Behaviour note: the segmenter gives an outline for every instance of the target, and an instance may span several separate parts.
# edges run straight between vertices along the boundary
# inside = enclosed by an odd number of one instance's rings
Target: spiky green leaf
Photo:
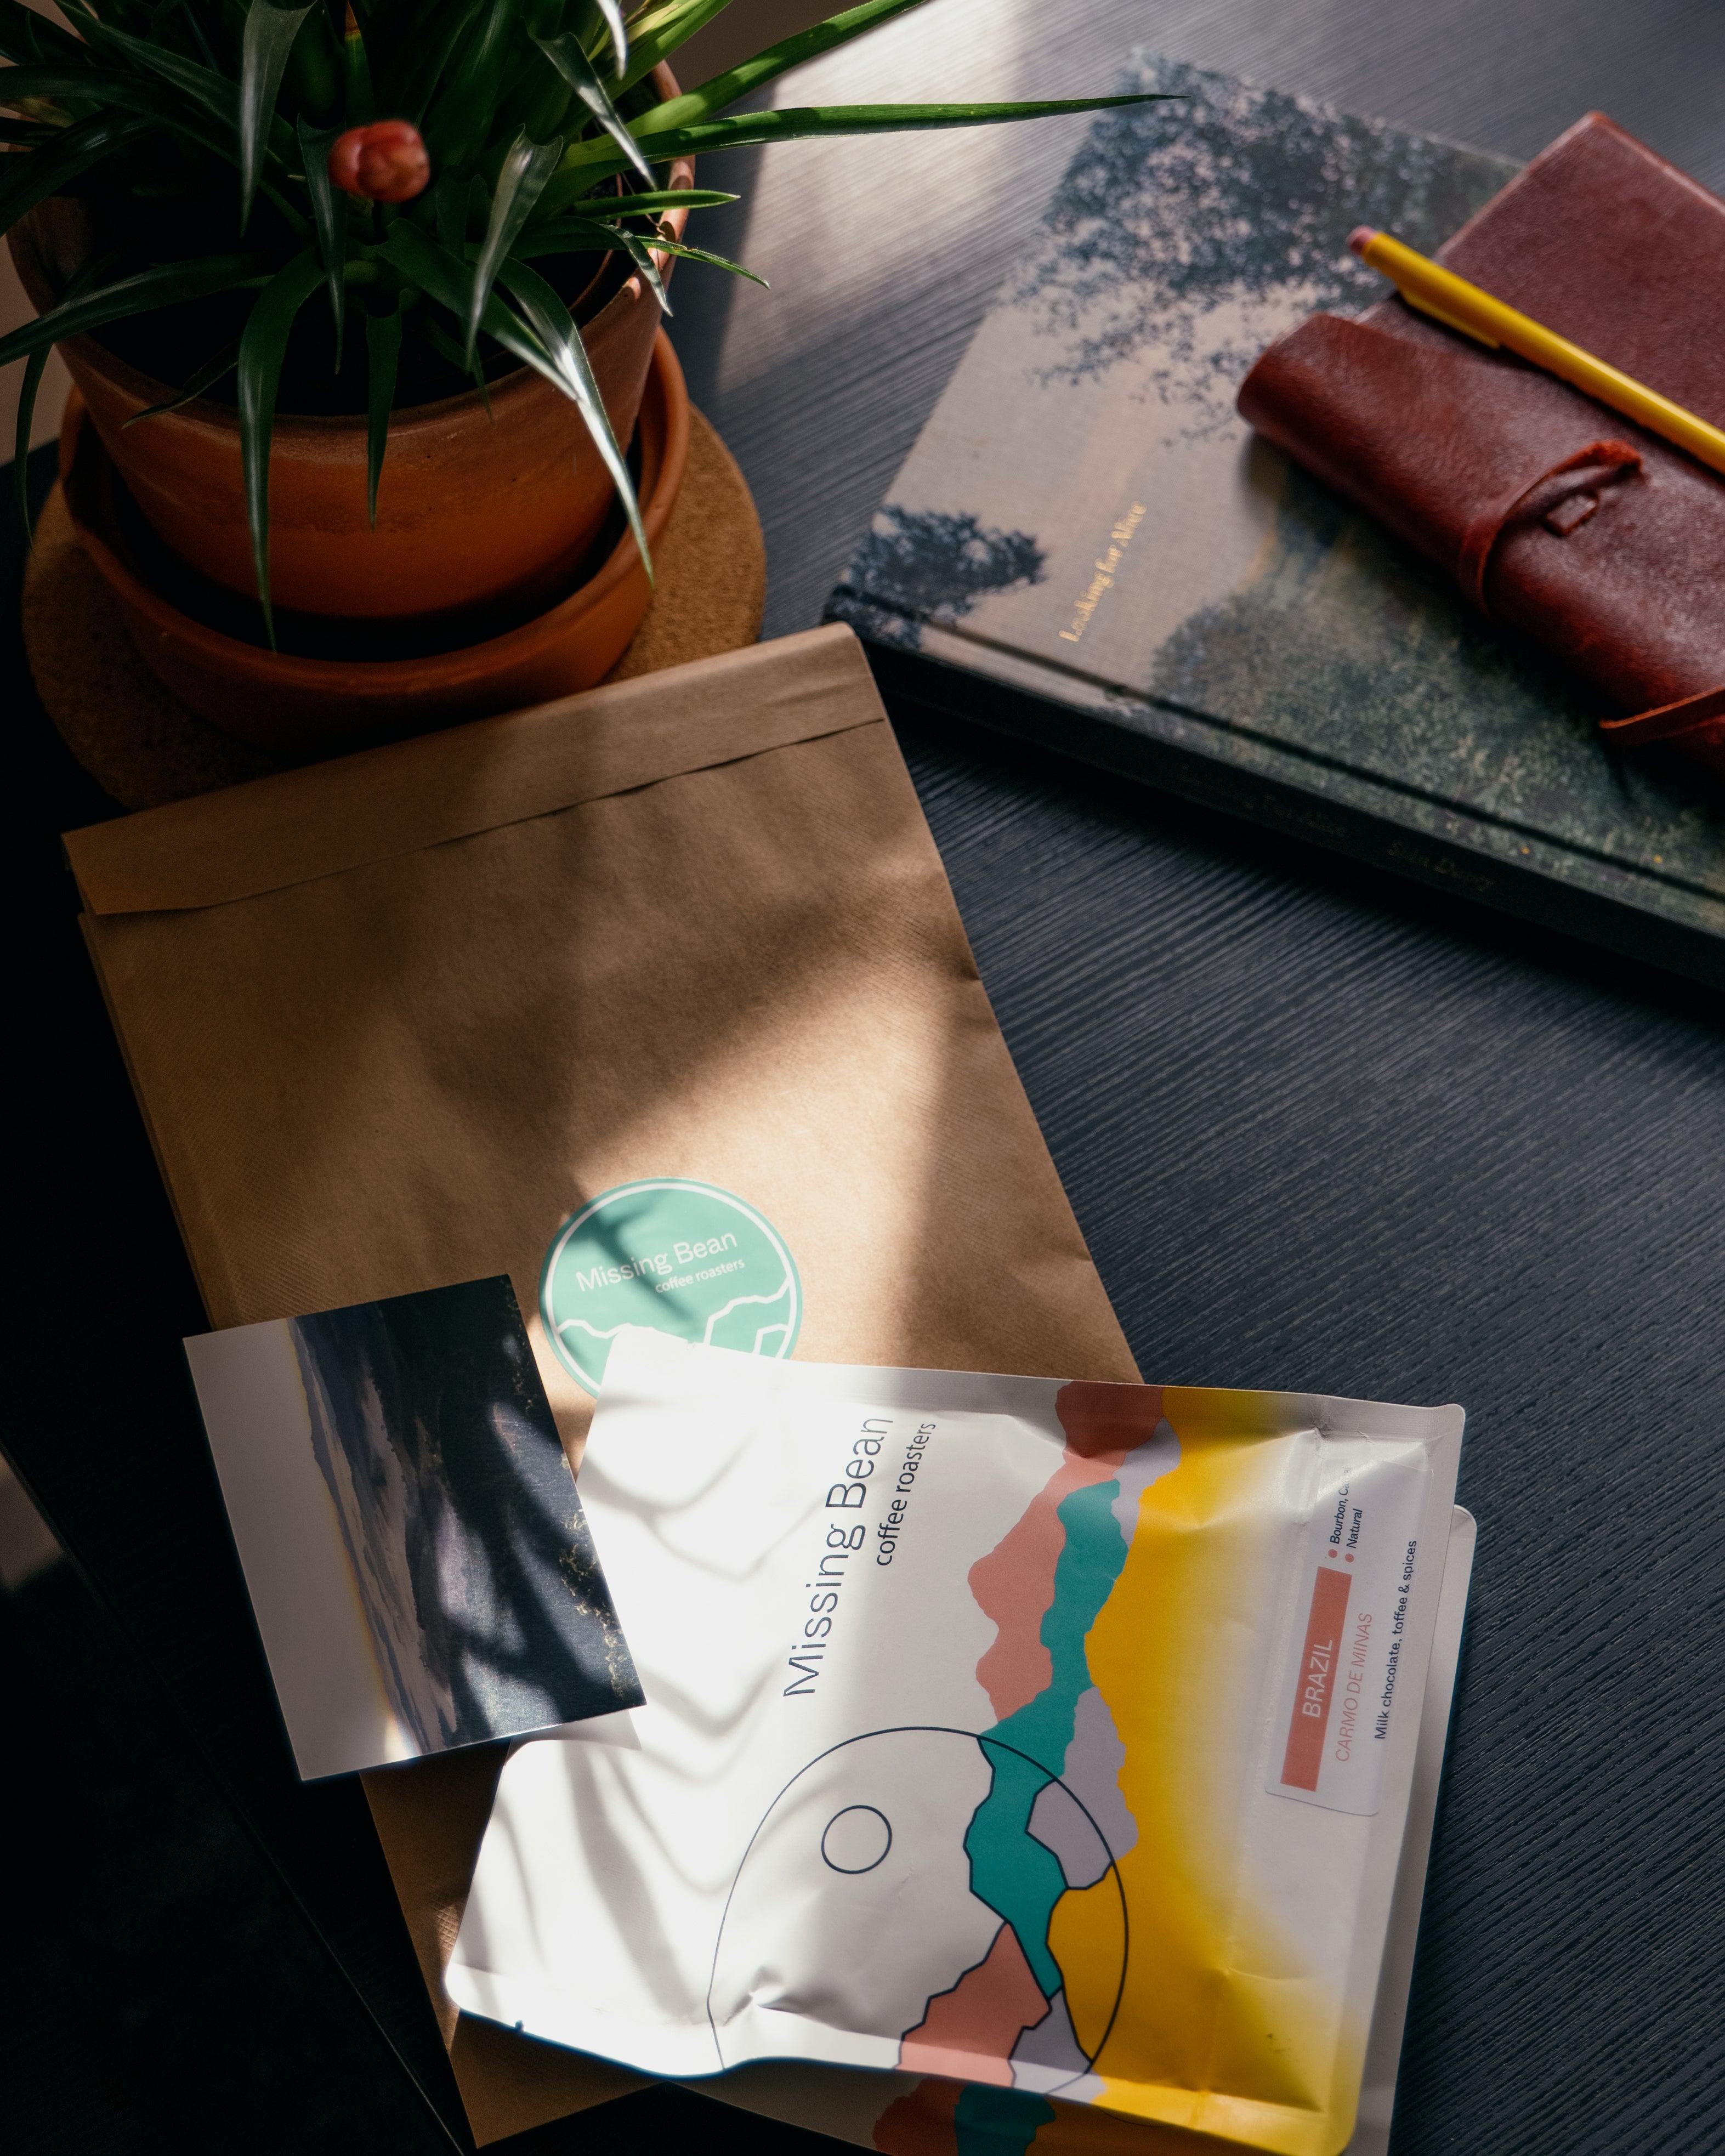
[[[506,260],[498,281],[521,303],[525,321],[502,304],[495,291],[486,307],[481,326],[495,341],[560,388],[575,402],[619,490],[650,578],[652,572],[632,480],[609,424],[584,348],[567,309],[551,287],[525,264]],[[463,316],[470,285],[468,266],[417,227],[403,219],[394,224],[378,255],[459,321]]]
[[[578,217],[567,217],[542,223],[531,223],[516,240],[511,252],[515,259],[532,259],[547,256],[587,252],[601,253],[622,249],[622,240],[615,225]]]
[[[269,581],[269,459],[277,388],[289,336],[299,310],[323,282],[323,267],[313,251],[307,249],[271,277],[254,304],[241,336],[238,364],[239,423],[246,499],[258,592],[271,650],[276,649]]]
[[[423,125],[428,137],[440,144],[440,155],[445,162],[464,163],[477,151],[490,129],[497,95],[521,0],[490,0],[481,28],[459,53],[452,51]]]
[[[250,0],[244,23],[239,94],[239,125],[241,181],[240,228],[243,232],[249,218],[262,166],[264,146],[289,54],[311,9],[311,3],[295,8],[279,8],[272,0]]]
[[[154,113],[160,109],[160,97],[151,86],[87,65],[81,67],[49,64],[23,65],[0,70],[0,105],[15,107],[33,99],[62,103],[81,103]]]
[[[449,335],[435,319],[423,314],[415,319],[416,335],[458,372],[465,367],[462,345],[454,336]],[[484,367],[476,362],[468,372],[472,385],[479,396],[488,421],[495,419]]]
[[[614,74],[620,75],[627,66],[629,53],[629,38],[623,9],[615,0],[591,0],[591,8],[609,34]]]
[[[171,21],[177,19],[187,30],[205,64],[213,71],[221,71],[194,0],[162,0],[151,16],[149,35],[159,38]]]
[[[175,110],[171,99],[166,110],[161,88],[154,81],[128,79],[93,69],[80,73],[57,69],[0,69],[0,105],[34,97],[94,103],[137,113],[186,138],[237,168],[239,161],[236,126],[213,120],[203,103],[187,104]],[[307,228],[300,213],[280,190],[264,181],[259,187],[295,233],[302,234]],[[292,141],[282,122],[276,121],[271,154],[280,154],[279,145]]]
[[[227,290],[259,288],[268,281],[273,264],[267,255],[236,252],[189,264],[173,264],[151,269],[62,303],[0,339],[0,367],[65,337],[98,329],[112,321]]]
[[[655,162],[782,141],[971,126],[1091,111],[1162,100],[1163,94],[1150,93],[1093,99],[1007,104],[836,106],[751,113],[660,132],[653,130],[651,112],[632,123],[632,131]],[[559,210],[583,188],[622,168],[621,155],[608,143],[593,141],[576,144],[565,151],[559,173],[545,192],[547,210]]]
[[[670,254],[676,258],[695,260],[740,276],[769,290],[768,280],[736,262],[716,253],[660,237],[648,243],[654,250]]]
[[[632,477],[624,452],[617,442],[592,366],[578,329],[564,302],[545,279],[523,262],[506,261],[499,277],[554,363],[562,387],[576,403],[589,434],[614,482],[650,585],[654,579],[652,562]]]
[[[460,322],[465,321],[471,285],[471,270],[465,259],[416,225],[404,219],[397,221],[376,251],[377,258],[398,273],[408,285],[419,289]],[[481,327],[549,379],[558,380],[555,367],[538,343],[495,298],[495,292],[482,316]]]
[[[123,424],[126,429],[148,418],[166,414],[200,397],[235,368],[239,358],[239,341],[235,338],[195,369],[172,398],[131,415]]]
[[[687,126],[661,126],[660,116],[674,111],[680,99],[655,108],[631,123],[632,133],[658,162],[671,156],[694,155],[703,148],[746,146],[773,141],[993,125],[1095,111],[1153,101],[1168,101],[1168,93],[1136,93],[1086,99],[1002,103],[916,104],[811,107],[766,111]]]
[[[367,433],[367,501],[370,525],[375,530],[378,490],[398,374],[403,326],[398,308],[384,314],[366,314],[368,372]]]
[[[730,0],[665,0],[665,4],[649,8],[638,14],[631,26],[628,60],[613,85],[614,90],[629,89],[646,77],[654,69],[723,11]]]
[[[864,3],[846,10],[806,30],[783,40],[690,91],[659,106],[653,116],[656,131],[695,124],[716,116],[743,96],[789,69],[838,47],[924,3],[921,0],[864,0]]]
[[[335,371],[341,369],[346,305],[345,250],[348,198],[335,187],[328,172],[328,157],[340,129],[312,129],[300,116],[295,125],[304,165],[305,183],[312,205],[318,244],[329,291],[335,328]]]
[[[278,100],[288,115],[304,117],[321,128],[342,125],[346,106],[346,71],[345,40],[339,33],[327,0],[308,0],[307,18],[300,34],[290,42]]]
[[[86,49],[59,27],[16,0],[0,0],[0,54],[18,64],[74,59],[83,56]]]
[[[438,89],[444,70],[480,11],[481,0],[385,0],[364,27],[373,81],[381,110],[408,117],[423,127],[427,106]]]
[[[67,11],[79,22],[93,50],[126,59],[156,74],[192,104],[226,126],[237,131],[239,121],[239,99],[237,84],[162,45],[153,44],[101,21],[86,8],[69,2]]]
[[[0,230],[8,229],[39,203],[63,190],[69,182],[117,151],[149,132],[158,123],[146,116],[101,114],[66,130],[50,145],[0,162]]]
[[[629,164],[651,185],[654,175],[579,42],[572,33],[565,33],[553,38],[534,38],[533,42],[568,85],[591,119],[617,145]]]
[[[100,0],[100,13],[103,19],[116,27],[128,28],[137,34],[147,35],[152,28],[152,11],[149,0]],[[68,4],[65,12],[74,16],[80,12],[78,8]]]
[[[347,32],[343,40],[347,124],[351,127],[371,123],[377,116],[375,95],[362,18],[358,27]]]
[[[563,148],[561,136],[539,145],[518,136],[506,156],[494,190],[486,231],[473,275],[473,285],[464,323],[465,351],[468,367],[472,367],[480,320],[501,265],[557,165]]]
[[[692,209],[724,207],[742,198],[737,194],[716,190],[689,188],[685,189],[655,189],[619,197],[614,200],[583,204],[583,216],[598,222],[646,214],[655,214],[680,208]]]
[[[619,232],[619,239],[665,315],[669,318],[674,313],[660,272],[644,238],[637,234],[625,230]]]

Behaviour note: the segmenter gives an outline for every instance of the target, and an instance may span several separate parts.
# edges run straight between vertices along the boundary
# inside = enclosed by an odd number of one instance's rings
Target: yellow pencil
[[[1725,433],[1389,235],[1363,226],[1350,234],[1349,249],[1364,262],[1393,280],[1410,305],[1490,347],[1504,346],[1686,450],[1717,471],[1725,474]]]

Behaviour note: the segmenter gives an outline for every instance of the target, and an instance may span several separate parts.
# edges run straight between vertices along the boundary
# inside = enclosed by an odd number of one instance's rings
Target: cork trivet
[[[150,807],[251,779],[285,767],[288,761],[223,734],[182,708],[140,659],[105,583],[78,542],[58,484],[43,507],[24,582],[22,615],[26,649],[41,701],[78,761],[115,799],[131,809]],[[758,636],[765,590],[765,548],[752,497],[742,475],[717,434],[698,411],[692,411],[688,461],[678,503],[655,553],[656,593],[639,629],[607,680],[623,680],[750,644]]]

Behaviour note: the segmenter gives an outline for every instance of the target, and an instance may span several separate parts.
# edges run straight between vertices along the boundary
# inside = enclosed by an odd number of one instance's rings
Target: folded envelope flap
[[[523,711],[465,724],[69,833],[64,841],[88,911],[100,915],[198,909],[249,898],[781,747],[885,721],[862,649],[850,629],[836,624],[597,690]]]

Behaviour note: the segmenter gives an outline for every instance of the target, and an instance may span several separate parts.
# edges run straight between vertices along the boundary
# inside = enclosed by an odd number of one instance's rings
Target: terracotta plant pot
[[[416,619],[468,615],[477,635],[488,632],[487,613],[516,617],[564,590],[603,525],[615,490],[572,402],[536,372],[523,367],[490,384],[490,417],[476,391],[394,413],[380,483],[377,530],[367,524],[365,416],[276,416],[270,470],[271,598],[278,606],[305,613],[411,624]],[[202,575],[245,598],[255,594],[235,410],[201,398],[128,429],[125,421],[175,393],[82,335],[59,345],[94,425],[133,501],[164,542]],[[630,439],[659,326],[658,301],[622,255],[612,255],[583,298],[593,311],[582,330],[618,440]],[[9,234],[14,261],[32,303],[44,312],[88,247],[79,204],[59,199],[41,205]],[[675,78],[662,65],[653,77],[662,97],[676,95]],[[667,184],[691,186],[693,162],[674,164]],[[670,234],[680,238],[687,212],[670,215]],[[659,255],[660,275],[668,279],[674,257]]]
[[[146,663],[186,707],[222,731],[267,749],[290,755],[336,754],[390,737],[549,700],[593,685],[615,664],[640,624],[652,594],[633,538],[625,529],[597,572],[552,608],[504,634],[435,655],[383,660],[320,658],[276,652],[226,634],[171,604],[144,575],[126,532],[126,502],[103,442],[77,390],[69,398],[60,441],[60,470],[68,507],[83,547],[116,595],[130,634]],[[665,531],[682,480],[689,445],[689,398],[670,341],[660,333],[654,349],[637,424],[638,490],[650,548]]]

